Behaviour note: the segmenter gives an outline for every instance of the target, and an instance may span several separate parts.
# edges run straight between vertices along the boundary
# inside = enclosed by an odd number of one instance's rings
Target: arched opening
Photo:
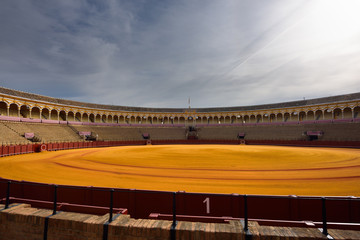
[[[135,117],[134,116],[130,116],[129,121],[130,124],[134,124],[135,122]]]
[[[256,122],[256,118],[255,115],[251,115],[249,121],[251,123],[255,123]]]
[[[158,123],[161,124],[165,123],[164,122],[163,117],[159,117],[158,119]]]
[[[104,113],[104,115],[102,115],[101,122],[103,123],[107,123],[107,117]]]
[[[333,118],[336,119],[342,119],[343,117],[342,110],[339,108],[335,108],[333,111]]]
[[[0,115],[5,116],[9,115],[8,114],[7,109],[7,103],[5,102],[0,102]]]
[[[63,110],[61,110],[59,114],[59,120],[62,121],[67,121],[67,115],[65,111]]]
[[[215,116],[213,119],[213,123],[216,124],[220,124],[220,120],[219,117]]]
[[[119,122],[117,123],[124,124],[125,122],[125,116],[120,115],[119,118]]]
[[[50,113],[49,109],[45,108],[43,108],[41,112],[41,116],[43,116],[40,118],[47,120],[49,120],[50,114]]]
[[[157,124],[158,122],[158,118],[157,117],[153,117],[152,120],[152,124]]]
[[[81,122],[82,121],[81,118],[82,120],[81,113],[77,112],[75,115],[75,121],[77,122]]]
[[[131,122],[131,116],[127,116],[129,115],[125,116],[124,115],[124,120],[126,124],[130,124]]]
[[[113,116],[112,115],[108,115],[107,118],[107,122],[109,123],[113,123]]]
[[[332,118],[332,114],[333,114],[331,109],[326,109],[324,112],[323,117],[324,115],[323,119],[326,120],[332,120],[333,116]]]
[[[315,113],[315,120],[323,120],[323,112],[321,110],[317,110]]]
[[[315,113],[312,111],[308,111],[307,113],[307,117],[305,118],[309,121],[311,121],[315,120]]]
[[[50,116],[51,120],[55,120],[58,121],[59,120],[58,115],[58,111],[54,109],[52,111],[51,109]]]
[[[298,121],[299,115],[298,117],[298,112],[292,112],[290,117],[290,121]]]
[[[360,107],[358,106],[354,108],[354,117],[355,119],[360,118]]]
[[[101,115],[100,114],[96,114],[95,121],[93,122],[100,123],[101,121]]]
[[[88,114],[87,113],[83,113],[82,118],[82,122],[90,122],[90,118]]]
[[[291,118],[289,117],[291,117],[290,114],[291,113],[285,113],[284,116],[284,122],[287,122],[291,120]]]
[[[306,119],[306,113],[304,111],[300,111],[302,112],[299,112],[299,121],[305,121]]]
[[[9,112],[9,116],[15,117],[19,117],[19,108],[17,104],[13,103],[11,104],[10,105]]]
[[[231,116],[230,121],[231,124],[236,124],[237,122],[237,117],[235,116]]]
[[[30,110],[29,106],[23,105],[22,105],[20,109],[20,116],[23,118],[30,118]]]
[[[169,124],[169,117],[164,117],[163,120],[164,124]]]
[[[68,114],[67,120],[70,121],[75,121],[75,116],[73,112],[71,111],[69,111]]]
[[[180,117],[179,120],[179,124],[185,124],[185,117]]]
[[[344,119],[352,119],[353,117],[353,113],[351,108],[350,107],[346,107],[343,111],[343,115]]]
[[[89,116],[89,122],[94,123],[95,121],[95,116],[92,112]]]
[[[247,115],[245,115],[243,119],[244,119],[243,123],[249,123],[250,121],[250,117]]]
[[[113,118],[113,123],[119,123],[119,118],[116,114]]]
[[[276,121],[279,122],[283,122],[284,121],[283,116],[283,114],[282,113],[278,113],[276,116]]]
[[[269,121],[271,122],[275,122],[276,120],[276,116],[273,112],[271,115],[270,113],[270,117]]]
[[[142,124],[146,124],[150,123],[150,117],[146,116],[143,116],[142,119]]]
[[[33,107],[31,111],[31,118],[36,119],[40,119],[40,109],[37,107]]]
[[[231,119],[230,116],[225,116],[224,121],[225,124],[230,124],[231,123]]]
[[[266,123],[270,122],[270,118],[268,113],[265,113],[262,117],[262,122],[265,122]]]
[[[136,121],[137,124],[141,124],[142,122],[142,118],[139,116],[137,116],[135,121]]]
[[[179,124],[179,118],[175,116],[173,120],[174,125],[175,124]]]
[[[261,123],[262,121],[262,115],[258,114],[256,116],[256,123]]]

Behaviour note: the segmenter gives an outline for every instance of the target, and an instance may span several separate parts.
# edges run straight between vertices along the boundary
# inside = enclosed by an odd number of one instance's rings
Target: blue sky
[[[288,101],[351,93],[360,91],[360,16],[360,0],[221,0],[180,0],[176,1],[124,0],[61,1],[29,0],[3,0],[0,9],[0,86],[55,97],[97,103],[131,106],[158,107],[187,107],[189,96],[193,107],[239,106]]]

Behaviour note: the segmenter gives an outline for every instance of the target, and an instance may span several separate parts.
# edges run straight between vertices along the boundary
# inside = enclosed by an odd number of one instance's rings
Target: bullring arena
[[[0,156],[0,222],[0,239],[273,239],[360,239],[360,93],[283,103],[241,107],[168,109],[102,105],[58,99],[4,88],[0,88]]]

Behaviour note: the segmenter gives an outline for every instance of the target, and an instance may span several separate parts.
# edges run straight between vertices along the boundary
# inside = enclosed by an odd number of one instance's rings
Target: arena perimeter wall
[[[155,145],[176,144],[233,144],[262,145],[296,146],[311,147],[337,147],[360,148],[360,141],[327,141],[285,140],[197,140],[151,140],[151,144]],[[137,145],[145,145],[150,142],[146,140],[141,140],[139,141],[106,141],[84,142],[73,142],[55,143],[33,144],[0,146],[0,157],[45,151],[52,151],[83,148],[100,147],[122,146]]]

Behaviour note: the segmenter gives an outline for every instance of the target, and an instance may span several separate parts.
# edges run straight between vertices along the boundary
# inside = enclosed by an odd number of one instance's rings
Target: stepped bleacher
[[[147,127],[145,128],[138,128],[140,132],[144,133],[148,133],[151,139],[154,140],[181,140],[185,139],[185,134],[186,132],[184,127],[155,127],[149,128],[151,127]]]
[[[34,123],[7,121],[2,121],[0,124],[1,135],[0,136],[0,144],[4,145],[13,144],[26,144],[31,142],[24,137],[24,133],[34,133],[36,137],[44,143],[59,142],[73,142],[84,141],[84,137],[79,135],[79,132],[90,132],[96,136],[96,140],[101,141],[134,141],[143,140],[143,134],[148,134],[151,140],[186,140],[186,127],[155,126],[151,127],[131,126],[85,125],[56,124],[38,123]],[[197,127],[198,140],[237,140],[240,133],[245,135],[244,140],[260,140],[283,141],[305,141],[309,139],[305,132],[310,131],[322,131],[323,135],[316,141],[331,141],[335,142],[352,141],[360,141],[360,126],[360,122],[351,122],[347,123],[336,122],[332,123],[282,124],[255,125],[255,124],[227,126],[218,125]]]
[[[73,128],[77,130],[79,132],[93,132],[91,133],[97,135],[97,139],[101,141],[127,141],[142,140],[142,136],[141,133],[138,128],[129,127],[103,126],[80,125],[79,125],[74,125]]]
[[[0,138],[0,145],[4,145],[27,144],[31,142],[29,141],[13,130],[6,125],[9,123],[1,122],[0,123],[0,133],[1,131]]]
[[[66,125],[58,124],[30,123],[24,123],[7,121],[0,124],[2,134],[0,136],[1,141],[10,144],[26,144],[31,142],[24,137],[24,133],[34,133],[41,141],[45,143],[49,142],[71,142],[80,141],[83,139],[70,128]]]

